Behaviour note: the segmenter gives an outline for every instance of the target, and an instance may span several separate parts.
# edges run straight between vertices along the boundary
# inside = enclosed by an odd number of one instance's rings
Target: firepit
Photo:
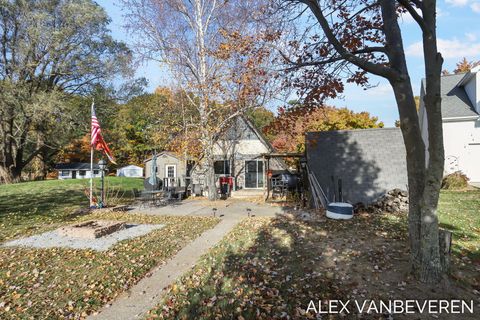
[[[77,224],[60,228],[58,231],[60,235],[65,236],[77,238],[81,238],[94,239],[102,237],[113,233],[117,231],[125,228],[125,221],[95,220],[84,222]]]

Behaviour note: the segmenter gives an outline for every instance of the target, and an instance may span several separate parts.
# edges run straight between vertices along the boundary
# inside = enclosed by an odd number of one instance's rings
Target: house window
[[[166,177],[170,178],[174,178],[176,175],[176,166],[174,165],[167,165],[166,168]]]
[[[70,171],[66,170],[62,170],[61,172],[60,170],[60,176],[64,176],[62,177],[68,176],[70,175]]]
[[[264,165],[263,161],[259,160],[249,160],[245,162],[245,188],[263,188],[264,184]]]
[[[95,170],[93,171],[94,175],[97,175],[99,172],[99,170]]]
[[[214,164],[214,170],[215,174],[228,175],[230,175],[230,164],[228,160],[222,160],[220,161],[215,161]]]
[[[86,174],[86,170],[80,170],[79,172],[79,176],[85,176]]]

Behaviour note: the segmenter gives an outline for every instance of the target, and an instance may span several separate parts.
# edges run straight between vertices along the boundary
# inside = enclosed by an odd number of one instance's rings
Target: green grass
[[[205,217],[175,217],[163,216],[159,217],[124,213],[95,213],[78,218],[77,221],[97,219],[119,220],[138,223],[165,224],[164,228],[152,232],[144,236],[120,242],[104,253],[91,250],[79,250],[58,248],[48,249],[14,248],[0,248],[0,319],[40,319],[83,318],[97,310],[144,277],[154,267],[167,260],[188,243],[218,223],[218,219]]]
[[[0,319],[42,319],[83,318],[110,301],[144,277],[151,269],[165,261],[198,236],[218,223],[218,219],[203,217],[156,217],[129,213],[95,212],[80,216],[75,215],[74,211],[80,207],[88,207],[88,199],[84,192],[88,186],[89,180],[50,180],[52,181],[31,182],[8,185],[0,185],[0,242],[10,239],[35,234],[75,222],[96,219],[119,220],[138,223],[165,224],[164,228],[152,232],[144,236],[120,242],[105,252],[56,248],[44,249],[0,247]],[[108,177],[106,183],[109,194],[118,193],[117,202],[129,201],[132,188],[142,188],[143,184],[142,179]],[[99,180],[95,180],[95,184],[99,186]]]
[[[54,180],[30,182],[6,185],[0,185],[0,242],[16,237],[36,233],[55,226],[59,223],[63,223],[72,219],[72,214],[77,207],[88,207],[89,203],[88,199],[83,190],[89,187],[89,179],[76,179],[74,180]],[[143,189],[143,179],[116,177],[107,177],[105,185],[108,190],[107,194],[119,193],[120,201],[129,199],[132,195],[131,190],[135,188]],[[95,189],[97,196],[99,192],[98,187],[100,183],[100,179],[94,179]]]
[[[442,190],[439,205],[439,210],[440,226],[453,232],[453,252],[459,257],[467,256],[475,262],[480,263],[480,189],[464,191],[450,191]]]

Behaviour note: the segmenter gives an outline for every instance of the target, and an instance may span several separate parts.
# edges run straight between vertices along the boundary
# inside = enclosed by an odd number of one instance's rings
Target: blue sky
[[[470,60],[480,60],[480,0],[438,0],[438,26],[437,33],[439,48],[444,58],[444,69],[452,70],[457,62],[464,57]],[[392,126],[398,117],[398,113],[392,91],[388,83],[377,77],[371,77],[371,84],[379,85],[366,91],[354,85],[348,85],[342,99],[333,100],[328,103],[341,107],[345,106],[357,112],[362,111],[367,111],[376,116],[388,126]],[[419,95],[420,81],[423,76],[424,68],[421,44],[421,35],[416,25],[410,17],[405,17],[402,22],[402,28],[410,74],[415,93]],[[123,23],[122,12],[113,0],[96,0],[99,4],[105,8],[112,20],[110,27],[115,38],[130,44],[130,39],[122,27]],[[151,62],[138,67],[137,76],[149,79],[149,90],[153,91],[154,87],[168,85],[170,81],[167,73],[156,63]]]

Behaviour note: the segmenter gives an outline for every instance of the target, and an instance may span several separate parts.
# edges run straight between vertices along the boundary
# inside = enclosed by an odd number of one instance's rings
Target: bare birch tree
[[[187,95],[198,111],[198,122],[195,127],[199,131],[203,162],[207,165],[207,183],[210,199],[216,199],[216,192],[213,165],[215,159],[213,154],[215,143],[221,132],[232,119],[245,111],[253,103],[240,103],[232,94],[233,90],[227,90],[234,80],[231,55],[222,55],[218,52],[231,34],[238,30],[245,32],[250,29],[251,25],[248,19],[259,3],[255,1],[179,0],[122,0],[126,11],[127,29],[137,36],[139,51],[145,59],[155,60],[162,64],[168,65],[171,73],[178,84],[185,91],[194,95]]]

